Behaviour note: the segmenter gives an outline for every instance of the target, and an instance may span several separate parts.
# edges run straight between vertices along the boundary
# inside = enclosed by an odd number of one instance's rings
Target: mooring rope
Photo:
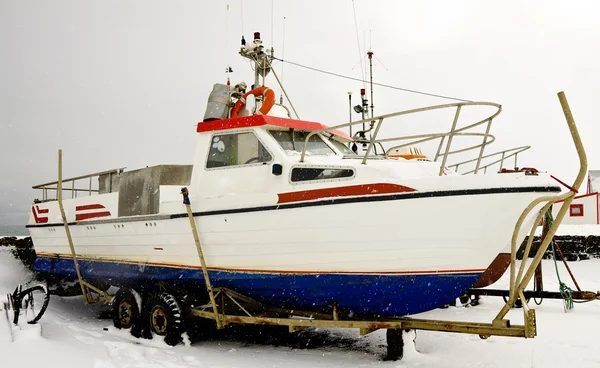
[[[574,308],[574,303],[584,303],[592,301],[597,299],[579,300],[574,300],[572,294],[573,296],[573,290],[563,282],[562,282],[558,268],[556,256],[555,245],[554,237],[550,242],[555,269],[556,275],[559,282],[559,291],[563,299],[564,307],[565,312],[566,312]],[[551,208],[549,208],[545,215],[549,227],[551,227],[554,221],[552,213]],[[580,291],[580,293],[591,293],[595,294],[594,292]]]

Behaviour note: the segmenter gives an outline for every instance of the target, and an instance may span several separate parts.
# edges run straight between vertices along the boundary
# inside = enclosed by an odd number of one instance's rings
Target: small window
[[[291,181],[294,182],[331,179],[345,178],[354,176],[354,170],[350,169],[340,169],[318,168],[313,168],[304,167],[300,168],[293,168],[291,175]]]
[[[571,204],[569,209],[570,211],[570,216],[573,217],[580,217],[584,216],[584,211],[583,204]]]
[[[352,155],[356,156],[358,154],[352,150],[347,146],[343,143],[332,138],[330,138],[329,141],[334,146],[345,155]]]
[[[206,165],[207,168],[212,168],[242,165],[247,165],[268,162],[272,160],[272,156],[260,142],[254,133],[250,132],[243,133],[214,135],[211,141],[211,145]]]
[[[279,144],[286,153],[302,153],[306,139],[306,138],[310,132],[306,131],[297,131],[293,130],[281,131],[271,130],[269,132]],[[335,151],[325,143],[319,134],[313,134],[308,140],[306,154],[309,155],[334,155]]]

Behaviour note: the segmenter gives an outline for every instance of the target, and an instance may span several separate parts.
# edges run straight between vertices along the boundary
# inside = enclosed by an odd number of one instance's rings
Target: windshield
[[[303,131],[279,131],[271,130],[269,132],[287,153],[294,153],[292,152],[302,153],[307,135],[311,132]],[[307,146],[306,154],[311,155],[334,155],[335,153],[323,140],[317,133],[309,138]]]
[[[329,142],[333,145],[340,151],[345,155],[357,155],[357,153],[353,151],[343,143],[332,138],[329,138]]]

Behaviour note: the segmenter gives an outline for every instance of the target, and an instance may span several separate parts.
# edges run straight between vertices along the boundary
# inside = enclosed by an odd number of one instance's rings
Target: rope
[[[379,86],[407,92],[429,96],[464,102],[472,102],[474,101],[436,94],[419,91],[411,89],[403,88],[384,84],[373,82],[373,85],[377,85]],[[293,62],[273,57],[272,59],[287,63],[293,65],[303,68],[322,73],[342,78],[361,82],[366,83],[366,80],[343,75],[307,66]]]
[[[550,242],[555,269],[555,270],[559,284],[559,291],[563,299],[564,307],[564,311],[567,312],[574,308],[574,303],[584,303],[592,301],[597,299],[581,300],[574,300],[572,295],[574,290],[562,282],[558,268],[558,263],[556,257],[554,237]],[[551,227],[554,221],[552,213],[550,207],[546,213],[545,217],[548,222],[548,226]],[[586,291],[581,291],[581,293],[589,293]]]

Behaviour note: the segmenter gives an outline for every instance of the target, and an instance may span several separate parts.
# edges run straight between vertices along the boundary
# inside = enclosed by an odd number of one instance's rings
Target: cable
[[[436,94],[419,91],[411,89],[403,88],[384,84],[373,82],[374,85],[376,85],[402,91],[435,97],[458,101],[465,102],[474,102],[469,100]],[[273,57],[273,59],[303,68],[318,72],[335,76],[347,79],[361,82],[366,83],[366,80],[343,75],[311,67],[296,63]]]

